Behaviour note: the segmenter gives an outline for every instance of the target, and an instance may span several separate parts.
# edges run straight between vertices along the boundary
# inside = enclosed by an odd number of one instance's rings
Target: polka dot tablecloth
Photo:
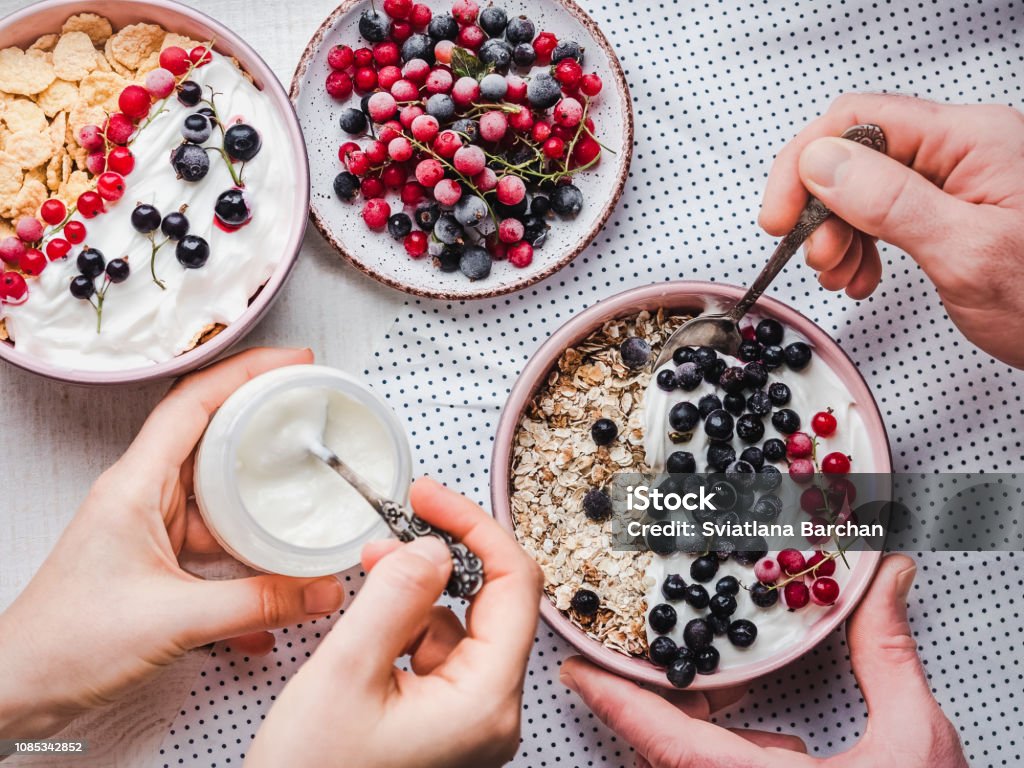
[[[635,159],[624,197],[608,225],[576,263],[533,289],[492,303],[449,305],[426,301],[408,302],[365,374],[406,422],[419,468],[487,505],[490,448],[498,416],[517,373],[540,343],[572,314],[613,293],[638,285],[683,277],[745,284],[755,276],[775,243],[754,225],[772,156],[803,126],[843,91],[899,91],[950,102],[1024,103],[1024,8],[1012,2],[799,2],[609,3],[584,2],[616,47],[632,90],[637,128]],[[814,319],[842,343],[868,380],[887,418],[897,471],[1017,470],[1022,465],[1020,374],[980,353],[958,335],[919,269],[907,256],[887,247],[882,288],[860,303],[822,291],[810,270],[794,261],[769,292]],[[1016,641],[1022,623],[1022,558],[1012,553],[919,555],[919,574],[911,598],[911,623],[936,696],[958,727],[972,765],[1019,766],[1024,754],[1022,703],[1024,676]],[[330,625],[330,619],[288,629],[271,657],[251,660],[218,646],[173,726],[158,760],[165,766],[238,766],[273,698]],[[749,696],[719,717],[726,725],[795,732],[820,756],[844,750],[864,732],[865,707],[850,671],[843,635],[839,631],[803,660],[752,686]],[[570,650],[542,625],[525,684],[522,744],[514,766],[633,766],[631,749],[602,726],[557,680],[557,666]],[[352,573],[346,580],[354,593],[361,577]]]

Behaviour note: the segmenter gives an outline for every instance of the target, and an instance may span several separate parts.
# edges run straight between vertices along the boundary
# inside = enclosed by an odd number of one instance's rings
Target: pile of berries
[[[88,125],[81,128],[77,138],[80,145],[88,151],[87,170],[95,176],[95,188],[81,193],[70,210],[60,199],[52,198],[41,204],[38,217],[24,217],[16,223],[16,235],[0,240],[0,256],[6,268],[0,277],[0,301],[15,305],[28,299],[29,290],[25,278],[39,275],[50,261],[67,258],[75,245],[85,243],[86,225],[70,217],[77,213],[81,218],[90,219],[104,212],[106,203],[120,200],[126,192],[125,177],[134,170],[135,160],[129,145],[139,129],[139,123],[148,116],[154,103],[167,98],[177,90],[180,99],[191,90],[185,77],[196,67],[205,65],[213,58],[207,46],[197,46],[190,51],[177,47],[168,47],[160,53],[160,67],[148,73],[143,85],[133,84],[124,88],[118,98],[119,111],[109,115],[102,126]],[[127,279],[129,267],[124,259],[115,259],[107,263],[99,250],[84,248],[78,258],[87,253],[86,266],[72,281],[69,291],[77,298],[93,301],[94,294],[98,298],[93,305],[100,305],[107,286]],[[93,282],[101,273],[106,275],[103,286],[98,290]],[[100,271],[90,275],[98,262]]]
[[[589,112],[591,101],[603,89],[599,75],[583,72],[583,50],[578,43],[541,31],[525,16],[510,18],[501,7],[480,8],[474,0],[456,0],[450,13],[434,15],[429,7],[407,0],[385,0],[382,11],[366,10],[358,26],[369,47],[335,46],[329,50],[326,89],[336,100],[359,94],[361,106],[343,109],[339,121],[343,131],[353,137],[369,134],[363,144],[349,139],[338,150],[344,169],[334,180],[334,191],[344,202],[363,197],[363,219],[370,230],[387,230],[414,259],[430,254],[438,268],[477,280],[489,276],[493,260],[508,260],[514,267],[527,267],[548,235],[550,214],[573,218],[583,209],[583,195],[571,178],[599,162],[602,150]],[[400,199],[393,210],[388,194]]]

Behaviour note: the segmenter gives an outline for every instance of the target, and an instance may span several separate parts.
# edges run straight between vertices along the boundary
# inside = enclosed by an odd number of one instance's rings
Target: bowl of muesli
[[[174,377],[210,362],[249,332],[270,307],[293,268],[305,230],[309,190],[308,162],[301,131],[286,93],[266,63],[232,31],[201,13],[169,0],[98,3],[50,0],[14,13],[0,21],[0,134],[0,358],[49,378],[81,384],[114,384]]]
[[[867,384],[840,346],[812,321],[776,300],[761,298],[742,328],[745,341],[736,359],[706,348],[682,348],[671,362],[654,369],[662,345],[684,320],[737,301],[744,289],[717,283],[672,282],[628,290],[583,311],[557,330],[532,357],[512,389],[497,430],[492,467],[493,512],[541,566],[546,578],[541,612],[547,623],[590,660],[631,679],[664,687],[711,689],[743,683],[799,659],[847,618],[869,584],[879,560],[878,538],[869,546],[854,546],[862,526],[853,507],[860,479],[889,478],[891,458],[884,422]],[[658,477],[659,488],[698,487],[718,493],[717,510],[688,512],[692,530],[643,536],[640,546],[623,546],[620,477]],[[789,540],[779,538],[789,515],[802,516]],[[663,518],[650,510],[645,520]]]

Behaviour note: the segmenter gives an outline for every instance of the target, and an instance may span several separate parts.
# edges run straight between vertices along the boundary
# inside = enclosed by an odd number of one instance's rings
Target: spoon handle
[[[808,237],[831,215],[831,211],[817,198],[811,195],[794,228],[781,240],[763,269],[746,293],[726,315],[736,324],[759,298]],[[860,124],[850,128],[842,134],[842,138],[857,142],[884,153],[886,149],[886,139],[881,127],[871,124]]]
[[[468,598],[477,593],[483,585],[483,564],[479,557],[445,531],[434,527],[406,509],[403,505],[382,496],[372,489],[366,481],[324,444],[310,445],[310,451],[335,471],[359,493],[375,510],[384,521],[395,537],[404,542],[409,542],[424,536],[434,536],[442,540],[448,547],[452,560],[452,572],[446,589],[452,597]]]

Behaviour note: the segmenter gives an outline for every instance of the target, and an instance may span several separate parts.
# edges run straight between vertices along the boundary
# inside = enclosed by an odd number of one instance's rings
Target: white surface
[[[496,419],[511,383],[529,354],[572,312],[626,287],[678,276],[739,282],[753,278],[773,243],[753,226],[769,160],[782,143],[843,90],[897,89],[955,101],[1001,101],[1021,106],[1021,14],[1008,2],[885,7],[872,2],[676,3],[660,5],[592,0],[585,4],[611,36],[623,60],[637,105],[638,147],[632,178],[610,226],[570,269],[532,289],[491,304],[450,305],[423,300],[402,309],[403,298],[338,265],[312,231],[295,278],[252,340],[314,345],[325,362],[356,371],[400,310],[401,316],[370,366],[372,379],[407,421],[417,465],[483,502],[488,494],[486,464]],[[781,276],[771,294],[794,304],[840,338],[876,392],[891,434],[895,464],[901,469],[1020,469],[1021,375],[977,352],[956,335],[915,264],[889,248],[881,292],[859,304],[820,291],[809,271],[794,264]],[[1022,666],[1019,656],[1021,557],[1003,553],[983,556],[959,554],[922,558],[910,616],[936,694],[960,730],[975,766],[1020,764]],[[123,448],[162,389],[156,386],[115,393],[53,386],[5,367],[0,370],[0,386],[5,396],[0,590],[7,601],[30,576],[93,479]],[[237,766],[270,701],[325,629],[322,622],[283,632],[273,657],[247,660],[218,647],[198,677],[204,658],[191,658],[118,708],[78,727],[94,740],[94,755],[76,766]],[[839,633],[802,660],[752,686],[752,694],[722,717],[729,725],[795,731],[819,754],[843,750],[864,731],[864,711]],[[522,743],[516,766],[633,766],[632,754],[557,682],[557,665],[569,650],[542,625],[526,681]],[[304,43],[333,5],[322,1],[288,4],[214,0],[202,7],[238,29],[287,80]]]

